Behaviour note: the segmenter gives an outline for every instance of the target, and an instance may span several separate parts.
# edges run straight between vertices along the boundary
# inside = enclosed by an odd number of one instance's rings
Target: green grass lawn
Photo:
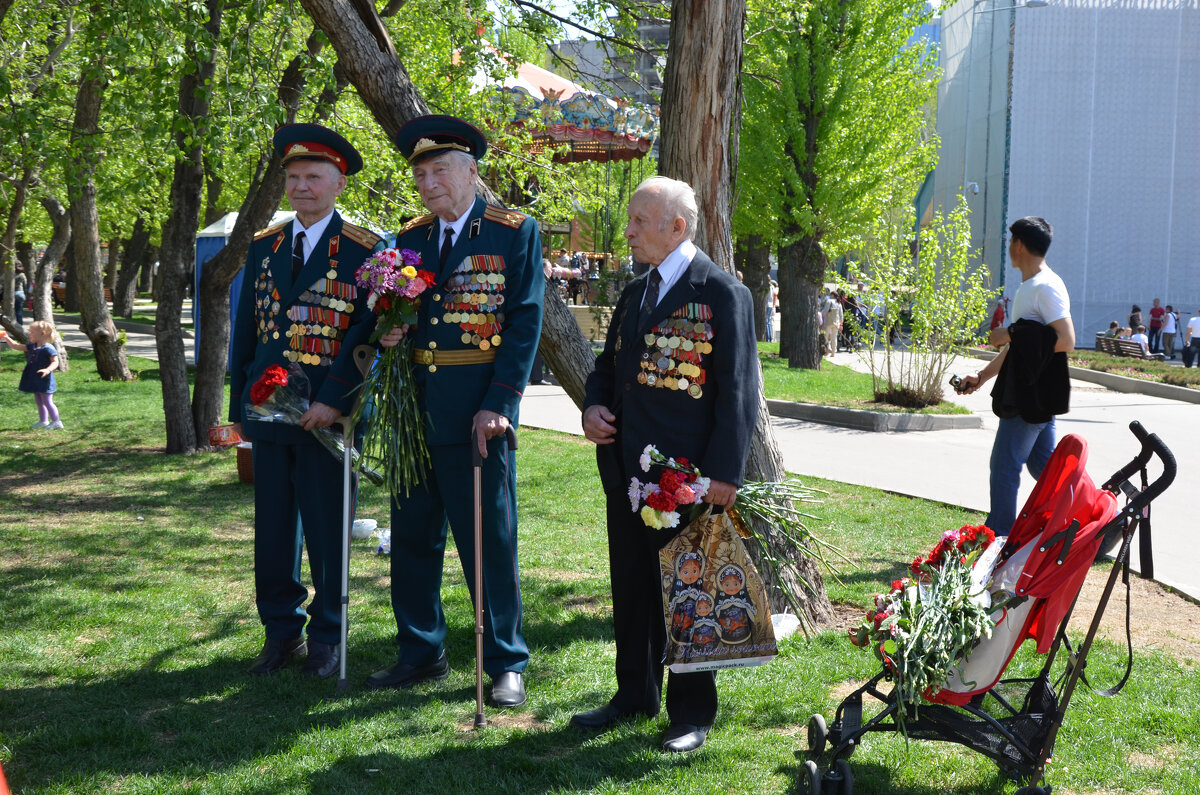
[[[1113,356],[1099,351],[1077,349],[1069,354],[1070,364],[1074,366],[1136,378],[1192,388],[1200,390],[1200,368],[1183,368],[1169,363]],[[1176,356],[1182,356],[1177,350]]]
[[[350,690],[339,698],[332,681],[304,681],[297,666],[274,677],[252,678],[243,671],[262,643],[252,584],[252,489],[236,482],[234,451],[167,457],[155,363],[131,360],[141,378],[130,384],[99,381],[89,354],[75,353],[57,398],[67,430],[58,433],[25,430],[36,417],[32,398],[16,391],[22,358],[11,351],[0,357],[0,723],[0,761],[16,793],[602,793],[791,793],[808,718],[816,711],[831,717],[842,691],[878,671],[875,661],[836,630],[782,642],[780,658],[761,668],[721,673],[719,718],[706,749],[681,759],[656,750],[666,716],[591,735],[567,726],[572,713],[602,704],[612,692],[614,659],[602,501],[591,446],[578,437],[523,430],[518,461],[525,630],[532,649],[528,707],[515,712],[488,711],[489,729],[474,732],[473,613],[456,557],[448,553],[443,595],[449,626],[450,679],[400,692],[368,692],[361,681],[394,660],[394,625],[389,603],[388,562],[357,540],[351,562]],[[1200,683],[1195,662],[1141,652],[1130,685],[1114,700],[1079,691],[1060,736],[1050,775],[1056,793],[1195,793],[1200,779]],[[835,601],[861,607],[946,530],[981,517],[952,507],[816,479],[810,484],[830,491],[818,529],[847,550],[855,562],[829,590]],[[873,735],[852,758],[858,793],[1005,793],[1013,790],[986,758],[952,745]],[[1118,678],[1125,649],[1102,642],[1090,657],[1089,677],[1106,687]],[[387,521],[385,497],[369,486],[362,491],[359,515]],[[1033,671],[1039,662],[1023,651],[1009,671]]]
[[[875,401],[873,378],[869,375],[824,359],[820,370],[790,369],[786,361],[778,356],[779,344],[760,342],[758,346],[760,361],[763,367],[764,387],[767,398],[864,410],[904,413],[953,414],[971,414],[969,410],[962,406],[946,401],[918,412]]]

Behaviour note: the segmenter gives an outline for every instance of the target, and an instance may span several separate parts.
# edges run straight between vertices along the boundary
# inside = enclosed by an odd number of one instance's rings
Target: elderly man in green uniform
[[[307,652],[303,675],[324,678],[339,670],[340,614],[340,574],[344,563],[341,528],[343,499],[341,463],[316,441],[310,430],[328,426],[352,410],[362,377],[353,359],[353,348],[368,342],[375,320],[355,282],[355,271],[382,242],[376,234],[343,221],[334,207],[348,177],[361,169],[363,160],[350,143],[329,129],[313,124],[292,124],[277,129],[273,141],[286,173],[286,192],[296,219],[259,231],[249,249],[233,332],[230,417],[239,433],[254,443],[256,605],[266,633],[265,645],[249,669],[252,674],[272,674]],[[270,365],[280,365],[289,371],[289,388],[312,400],[298,427],[243,417],[243,407],[251,398],[251,387]],[[307,546],[314,591],[306,622],[303,605],[309,593],[300,580],[301,541]]]
[[[447,530],[451,529],[469,587],[474,587],[474,503],[470,444],[476,444],[482,456],[482,538],[483,594],[484,632],[484,669],[492,679],[491,704],[500,707],[518,707],[527,700],[522,674],[530,656],[522,632],[522,611],[518,572],[514,453],[506,441],[506,430],[518,422],[518,408],[540,337],[544,285],[538,225],[524,214],[492,206],[476,197],[477,162],[488,146],[480,131],[458,118],[434,115],[416,118],[402,128],[396,141],[411,166],[415,184],[429,213],[412,220],[398,234],[397,247],[418,251],[426,268],[436,273],[436,284],[423,296],[417,326],[394,330],[381,339],[382,346],[394,346],[405,332],[411,336],[421,408],[427,419],[425,434],[432,462],[419,486],[392,503],[391,593],[398,630],[398,663],[367,678],[368,688],[403,688],[449,675],[449,664],[444,644],[447,628],[439,597]]]

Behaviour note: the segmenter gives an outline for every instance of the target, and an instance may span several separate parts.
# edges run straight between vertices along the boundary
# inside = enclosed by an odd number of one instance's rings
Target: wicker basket
[[[253,463],[253,450],[251,442],[242,442],[237,445],[236,451],[237,469],[238,478],[240,482],[246,484],[254,484]]]

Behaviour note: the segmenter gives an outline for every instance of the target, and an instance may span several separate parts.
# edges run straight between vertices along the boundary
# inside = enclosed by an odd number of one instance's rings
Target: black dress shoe
[[[517,672],[503,672],[492,680],[491,702],[493,706],[501,708],[509,708],[518,707],[526,703],[526,694],[522,674]]]
[[[684,753],[696,750],[704,745],[707,734],[711,727],[679,723],[670,725],[663,736],[662,747],[664,751],[676,753]]]
[[[367,678],[365,684],[368,689],[396,688],[405,689],[425,681],[445,679],[449,673],[448,659],[444,651],[433,663],[420,666],[414,666],[407,663],[399,662],[389,668],[376,672]]]
[[[255,675],[265,675],[274,673],[286,666],[292,657],[306,654],[306,643],[303,637],[291,639],[267,638],[261,651],[249,667],[248,672]]]
[[[327,678],[340,671],[340,646],[311,640],[308,643],[308,655],[307,660],[302,670],[302,676],[308,677]]]
[[[610,702],[599,708],[573,715],[569,723],[577,728],[592,729],[602,729],[619,722],[636,718],[639,713],[621,710]]]

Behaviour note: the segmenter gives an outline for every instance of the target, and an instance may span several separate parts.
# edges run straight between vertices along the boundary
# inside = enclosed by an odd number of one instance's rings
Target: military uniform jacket
[[[478,197],[444,267],[439,268],[440,223],[432,213],[415,219],[398,232],[397,247],[419,252],[423,268],[436,274],[436,284],[422,295],[417,325],[410,332],[414,351],[495,351],[494,362],[446,365],[414,363],[414,379],[419,388],[420,404],[426,418],[426,442],[430,446],[469,442],[474,414],[483,409],[504,415],[516,426],[520,402],[540,339],[544,285],[539,230],[535,220],[521,213],[491,206]]]
[[[598,446],[598,465],[605,490],[628,488],[628,477],[643,477],[637,461],[645,446],[652,443],[665,456],[688,458],[708,478],[740,485],[757,415],[760,372],[754,333],[752,300],[749,290],[698,250],[687,269],[659,302],[647,325],[639,326],[639,312],[647,280],[645,273],[632,281],[620,295],[606,339],[605,346],[587,380],[584,406],[605,405],[616,415],[617,444]]]
[[[230,366],[231,376],[230,421],[243,422],[243,432],[248,438],[297,443],[311,440],[311,434],[297,426],[243,419],[243,405],[250,400],[250,388],[269,365],[277,365],[305,374],[309,383],[308,399],[351,413],[363,378],[352,357],[355,346],[366,344],[375,326],[375,316],[366,306],[367,292],[356,286],[355,273],[372,252],[383,247],[382,239],[370,231],[344,222],[336,210],[294,284],[291,278],[293,240],[291,220],[258,232],[248,251],[234,328]]]

